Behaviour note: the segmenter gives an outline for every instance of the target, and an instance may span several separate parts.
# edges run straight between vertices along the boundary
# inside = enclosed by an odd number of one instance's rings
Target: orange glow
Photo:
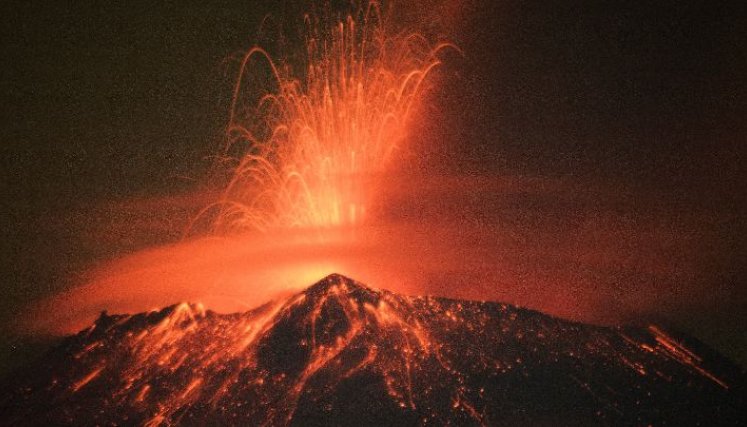
[[[443,343],[430,336],[429,330],[410,314],[417,313],[416,304],[423,300],[367,289],[375,299],[365,303],[352,296],[352,284],[337,276],[328,278],[323,292],[316,294],[300,293],[293,297],[280,298],[274,304],[234,317],[213,317],[210,321],[218,322],[211,327],[211,339],[201,351],[194,351],[190,344],[196,339],[204,339],[207,312],[196,304],[180,304],[170,307],[161,321],[145,329],[139,335],[127,334],[119,345],[127,346],[132,359],[119,374],[125,379],[123,387],[113,390],[113,398],[121,403],[130,400],[139,403],[157,400],[159,411],[145,425],[159,425],[176,417],[179,410],[198,400],[203,393],[204,373],[213,375],[229,366],[237,365],[210,395],[210,402],[215,408],[230,398],[227,394],[247,372],[256,377],[252,384],[261,389],[268,379],[262,371],[254,373],[258,360],[259,345],[279,323],[286,322],[291,313],[310,304],[301,321],[309,326],[309,339],[303,345],[309,347],[310,355],[301,372],[295,377],[268,378],[278,384],[288,379],[288,393],[282,404],[270,412],[271,416],[290,422],[308,380],[318,372],[334,364],[342,365],[339,356],[374,328],[378,328],[391,338],[401,353],[379,354],[375,347],[368,348],[365,356],[342,373],[342,377],[351,376],[373,364],[385,374],[388,394],[402,407],[416,408],[413,386],[413,370],[422,368],[422,363],[433,356],[440,366],[460,385],[455,396],[454,408],[461,406],[478,422],[483,422],[466,397],[465,380],[442,352]],[[192,365],[197,367],[183,387],[171,395],[149,395],[153,378],[174,375],[189,357]],[[317,326],[322,312],[331,306],[340,307],[349,326],[344,332],[327,340],[329,331]],[[80,358],[95,360],[103,353],[103,342],[97,341],[85,348]],[[106,365],[104,361],[101,366],[72,386],[71,392],[76,393],[100,374]],[[118,316],[117,325],[128,322],[143,314]],[[439,313],[445,311],[438,301],[431,299],[428,306]],[[96,324],[86,332],[91,333],[100,325]],[[454,317],[455,321],[464,322],[462,318]]]
[[[292,64],[290,58],[273,59],[263,47],[254,47],[244,55],[233,94],[227,136],[227,144],[218,164],[228,167],[230,178],[218,200],[200,211],[188,231],[198,230],[197,222],[211,221],[211,236],[195,237],[173,245],[146,249],[91,271],[85,285],[38,304],[38,321],[31,321],[40,329],[66,333],[83,326],[101,310],[139,311],[180,301],[198,301],[217,311],[238,311],[255,307],[282,294],[297,290],[330,273],[341,271],[378,284],[387,278],[381,274],[379,261],[387,262],[391,255],[381,252],[381,243],[394,248],[396,237],[369,218],[386,202],[385,192],[395,189],[387,175],[393,173],[408,145],[409,127],[423,97],[427,77],[440,63],[437,54],[451,45],[433,43],[416,33],[394,31],[387,24],[377,1],[363,2],[353,14],[326,27],[325,20],[307,16],[302,64]],[[259,95],[246,88],[246,81],[263,64],[269,72],[270,88]],[[59,313],[59,306],[71,307]]]
[[[419,34],[395,33],[388,29],[377,2],[373,1],[362,5],[356,13],[328,28],[316,23],[314,17],[306,18],[305,57],[302,64],[291,64],[289,60],[276,60],[263,48],[255,47],[244,56],[233,95],[228,131],[228,143],[220,162],[229,166],[231,177],[220,200],[206,209],[201,216],[215,216],[214,226],[218,231],[253,230],[264,231],[288,227],[315,228],[363,223],[383,191],[379,177],[387,173],[407,146],[409,124],[423,93],[423,85],[431,71],[440,64],[436,54],[449,44],[433,45]],[[256,105],[250,100],[258,96],[244,87],[248,75],[256,73],[264,63],[268,66],[273,89],[260,96]]]
[[[404,168],[414,145],[429,143],[427,136],[412,134],[425,120],[426,95],[440,61],[436,55],[449,45],[431,42],[416,34],[391,31],[373,2],[373,6],[326,29],[309,24],[302,65],[272,59],[259,47],[246,53],[234,94],[228,141],[223,157],[231,179],[218,197],[203,194],[112,204],[97,214],[105,224],[86,224],[81,253],[95,252],[100,263],[72,280],[75,287],[37,303],[15,326],[34,332],[72,333],[88,325],[102,310],[137,313],[183,301],[198,302],[218,312],[244,311],[300,289],[335,271],[369,284],[403,294],[432,295],[475,300],[494,300],[534,308],[558,316],[596,323],[618,323],[650,311],[682,306],[685,294],[674,286],[697,287],[693,283],[713,279],[699,276],[717,271],[700,268],[704,253],[686,237],[704,221],[697,215],[670,223],[653,216],[634,221],[619,219],[617,204],[600,209],[599,201],[580,198],[590,189],[559,180],[492,176],[452,177]],[[271,66],[271,85],[255,104],[245,84],[259,63]],[[215,232],[208,236],[195,233],[175,244],[188,215],[209,222]],[[700,292],[700,301],[713,301],[713,292]],[[556,202],[568,199],[579,212]],[[57,218],[49,218],[58,228],[68,227]],[[636,283],[654,283],[658,286],[640,286]],[[706,249],[718,240],[704,242]],[[121,215],[128,209],[137,215]],[[198,215],[199,207],[210,205]]]
[[[97,368],[79,381],[73,384],[72,391],[75,392],[79,390],[89,383],[99,375],[105,367],[101,367]]]
[[[303,291],[243,313],[216,314],[197,304],[175,304],[160,310],[130,315],[103,315],[92,325],[67,343],[76,363],[62,362],[72,370],[52,378],[52,389],[68,398],[104,403],[106,411],[117,407],[139,411],[137,424],[160,425],[220,418],[236,424],[286,425],[305,418],[309,404],[318,404],[329,393],[337,396],[359,387],[376,388],[376,397],[361,402],[419,412],[420,419],[442,425],[447,417],[457,415],[461,424],[492,425],[514,381],[526,379],[527,383],[540,388],[539,401],[546,400],[541,390],[555,378],[576,383],[565,388],[569,393],[607,391],[589,404],[599,405],[593,411],[601,418],[605,407],[623,417],[625,409],[638,416],[642,401],[667,390],[681,390],[697,394],[731,386],[707,357],[702,358],[660,327],[636,328],[606,328],[567,322],[538,313],[503,304],[408,296],[371,288],[339,275],[330,275]],[[519,393],[518,408],[523,398],[535,399],[530,393]],[[632,389],[633,397],[615,401],[610,399],[622,397]],[[534,376],[543,370],[552,376]]]
[[[440,176],[423,181],[411,176],[398,176],[399,187],[387,196],[395,200],[389,212],[376,223],[324,229],[291,229],[186,239],[177,243],[151,247],[99,264],[80,279],[79,286],[40,302],[22,318],[21,330],[71,334],[90,324],[102,310],[117,313],[137,313],[183,301],[204,303],[205,307],[221,312],[241,312],[302,288],[335,271],[377,287],[408,295],[431,295],[474,300],[492,300],[534,308],[553,315],[588,322],[612,324],[629,321],[634,314],[667,304],[677,304],[679,300],[666,287],[629,289],[622,294],[618,288],[626,283],[599,275],[599,271],[635,268],[663,283],[678,272],[668,262],[673,253],[685,262],[699,254],[688,243],[674,240],[672,236],[615,228],[614,217],[602,217],[559,240],[554,236],[555,217],[541,212],[528,214],[509,206],[488,220],[480,207],[471,206],[459,188],[507,199],[520,195],[542,200],[548,192],[573,195],[574,187],[565,188],[555,181],[470,180]],[[122,228],[113,233],[102,228],[87,245],[100,245],[99,233],[107,244],[113,235],[134,234],[139,230]],[[632,257],[619,258],[627,246],[639,249]],[[142,233],[152,234],[152,227],[143,227]],[[660,229],[655,222],[648,229]]]

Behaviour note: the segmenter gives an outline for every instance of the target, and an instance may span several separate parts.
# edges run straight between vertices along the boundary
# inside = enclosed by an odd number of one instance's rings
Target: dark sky
[[[138,6],[83,2],[19,2],[15,5],[3,4],[1,89],[4,112],[1,119],[2,138],[3,230],[4,280],[12,298],[27,299],[26,292],[35,293],[40,288],[55,288],[61,272],[44,264],[51,259],[77,259],[67,241],[71,232],[48,233],[48,219],[64,217],[86,205],[141,195],[176,194],[194,185],[194,179],[202,176],[207,163],[202,159],[215,150],[226,115],[228,93],[233,76],[229,74],[228,59],[250,46],[261,16],[244,2],[206,7],[187,7],[178,2],[144,3]],[[84,230],[87,217],[68,220],[68,226]]]
[[[741,32],[747,17],[738,2],[686,1],[629,2],[583,1],[541,2],[479,0],[456,6],[455,16],[430,16],[424,20],[447,24],[444,31],[465,53],[464,59],[452,58],[434,99],[439,120],[428,126],[432,138],[444,142],[432,157],[449,157],[449,172],[476,175],[502,174],[575,180],[574,188],[601,188],[622,216],[648,211],[674,218],[694,212],[704,216],[709,242],[716,242],[708,256],[720,258],[713,275],[726,284],[703,283],[722,293],[724,303],[696,316],[693,329],[744,362],[743,326],[720,333],[731,317],[744,325],[744,286],[747,281],[745,195],[747,42]],[[227,115],[228,97],[235,70],[231,59],[255,43],[259,22],[278,2],[218,2],[210,6],[164,1],[129,5],[104,2],[31,2],[4,2],[0,9],[0,95],[3,113],[0,117],[1,270],[2,310],[10,317],[26,302],[65,286],[70,276],[107,249],[91,254],[75,245],[76,239],[94,219],[85,216],[86,207],[138,197],[179,195],[197,187],[209,164],[204,158],[217,148]]]

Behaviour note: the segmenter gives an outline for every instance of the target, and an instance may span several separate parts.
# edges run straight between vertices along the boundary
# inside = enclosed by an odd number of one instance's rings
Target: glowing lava
[[[145,313],[130,315],[101,315],[93,325],[66,340],[49,358],[16,377],[0,396],[0,413],[7,414],[8,424],[59,425],[82,424],[183,425],[545,425],[591,425],[708,424],[715,420],[730,426],[740,413],[739,374],[726,362],[660,328],[604,328],[559,320],[533,311],[502,304],[427,297],[413,297],[372,289],[345,277],[332,275],[302,292],[248,312],[220,315],[195,304],[184,303]]]
[[[556,180],[516,180],[493,177],[446,177],[429,171],[423,177],[404,169],[405,155],[417,142],[412,129],[422,122],[427,91],[442,52],[448,45],[431,42],[416,33],[393,30],[374,1],[344,19],[308,17],[301,57],[291,55],[274,60],[266,50],[254,47],[242,59],[240,76],[234,88],[227,143],[221,158],[230,178],[218,197],[193,203],[206,207],[195,222],[210,224],[212,233],[202,236],[200,226],[184,241],[142,248],[135,253],[100,251],[102,262],[76,278],[79,285],[37,303],[19,321],[19,329],[48,333],[73,333],[93,321],[101,311],[138,312],[183,301],[200,302],[219,312],[234,312],[256,307],[287,292],[298,291],[326,273],[341,272],[397,293],[505,301],[576,320],[611,324],[630,319],[630,314],[660,310],[663,302],[674,308],[693,295],[678,291],[684,280],[701,281],[702,277],[680,269],[685,263],[699,267],[702,253],[689,239],[676,239],[677,234],[689,237],[692,223],[661,223],[660,218],[619,222],[616,203],[601,210],[597,199],[579,201],[579,195],[588,192],[587,184],[568,186]],[[149,238],[160,230],[142,226],[120,214],[118,207],[101,215],[123,223],[100,231],[102,238],[89,244],[108,248],[116,241],[131,240],[138,231]],[[165,206],[154,203],[140,208],[146,226]],[[639,287],[630,277],[642,277],[661,286]],[[578,212],[570,212],[558,199],[582,205]],[[263,88],[255,94],[258,78]],[[710,292],[699,297],[713,298]]]
[[[201,302],[216,310],[226,312],[255,307],[290,290],[296,291],[321,276],[341,271],[372,281],[367,271],[380,269],[378,265],[357,267],[371,259],[371,251],[382,252],[377,242],[392,246],[378,229],[362,229],[363,225],[381,227],[372,220],[400,189],[390,186],[411,141],[409,130],[423,101],[428,78],[440,63],[438,55],[449,43],[433,43],[418,33],[396,30],[385,19],[392,10],[383,11],[377,1],[362,1],[342,20],[329,10],[325,16],[305,15],[301,54],[286,51],[275,60],[264,47],[253,47],[243,57],[232,96],[226,146],[218,157],[218,175],[228,174],[219,197],[195,215],[184,241],[166,246],[147,248],[88,270],[85,284],[38,303],[31,323],[39,330],[70,333],[90,322],[100,310],[139,311],[184,300]]]
[[[433,69],[440,64],[436,54],[448,44],[433,45],[417,33],[393,33],[386,25],[377,2],[364,3],[356,13],[328,27],[313,16],[306,16],[305,57],[299,65],[287,59],[275,60],[261,47],[252,48],[243,58],[233,95],[226,150],[220,160],[231,167],[232,175],[220,200],[206,209],[202,215],[215,214],[215,228],[221,231],[250,230],[266,230],[289,227],[320,228],[361,223],[384,190],[379,178],[387,172],[407,144],[408,125],[423,93],[423,84]],[[244,88],[247,75],[260,70],[258,62],[267,64],[274,89],[260,96],[255,106],[245,100],[257,96]]]

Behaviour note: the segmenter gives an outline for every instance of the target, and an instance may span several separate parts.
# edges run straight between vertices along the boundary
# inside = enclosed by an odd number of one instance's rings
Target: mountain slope
[[[217,314],[193,304],[181,304],[139,315],[102,315],[91,327],[66,340],[37,363],[13,377],[0,398],[0,423],[11,425],[165,425],[176,423],[191,425],[303,425],[334,424],[400,425],[643,424],[739,424],[738,408],[743,405],[743,376],[738,369],[693,340],[684,342],[659,328],[606,328],[567,322],[533,311],[496,303],[410,297],[371,289],[343,276],[331,275],[294,297],[239,314]]]

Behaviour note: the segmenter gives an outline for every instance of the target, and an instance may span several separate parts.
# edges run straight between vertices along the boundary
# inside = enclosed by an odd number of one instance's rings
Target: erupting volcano
[[[564,321],[530,310],[497,303],[404,296],[366,286],[339,275],[332,275],[298,294],[248,312],[222,315],[188,303],[136,315],[102,315],[94,324],[64,342],[27,371],[19,373],[0,401],[0,409],[7,424],[60,425],[173,425],[567,425],[736,424],[741,410],[743,379],[735,367],[693,339],[675,335],[656,326],[604,328]]]
[[[560,180],[494,180],[466,172],[438,179],[425,170],[435,161],[417,150],[439,138],[419,135],[437,106],[430,102],[447,76],[439,74],[449,50],[462,58],[460,48],[443,37],[391,22],[392,9],[372,0],[349,2],[341,14],[325,1],[326,13],[308,13],[298,18],[299,36],[278,31],[275,46],[256,46],[241,56],[230,94],[227,124],[219,153],[192,200],[200,200],[180,229],[181,238],[142,247],[125,254],[106,253],[61,292],[38,295],[20,324],[35,333],[68,333],[58,346],[11,375],[0,396],[1,425],[587,425],[739,424],[744,400],[744,373],[728,359],[693,337],[651,322],[587,322],[583,315],[596,302],[573,281],[583,275],[588,294],[598,292],[594,280],[613,277],[603,301],[619,298],[643,313],[644,285],[631,297],[625,291],[630,278],[650,284],[652,306],[664,301],[679,308],[666,284],[684,278],[696,282],[700,277],[676,269],[691,260],[677,246],[694,234],[683,225],[685,240],[673,239],[678,229],[631,219],[625,228],[603,216],[593,193],[588,216],[545,198],[547,189],[576,193]],[[665,249],[639,270],[634,264],[661,246],[648,242],[658,238]],[[512,194],[492,205],[484,201],[499,191]],[[629,259],[611,261],[628,242]],[[556,221],[541,211],[549,205],[561,219]],[[482,108],[482,88],[474,112]]]

